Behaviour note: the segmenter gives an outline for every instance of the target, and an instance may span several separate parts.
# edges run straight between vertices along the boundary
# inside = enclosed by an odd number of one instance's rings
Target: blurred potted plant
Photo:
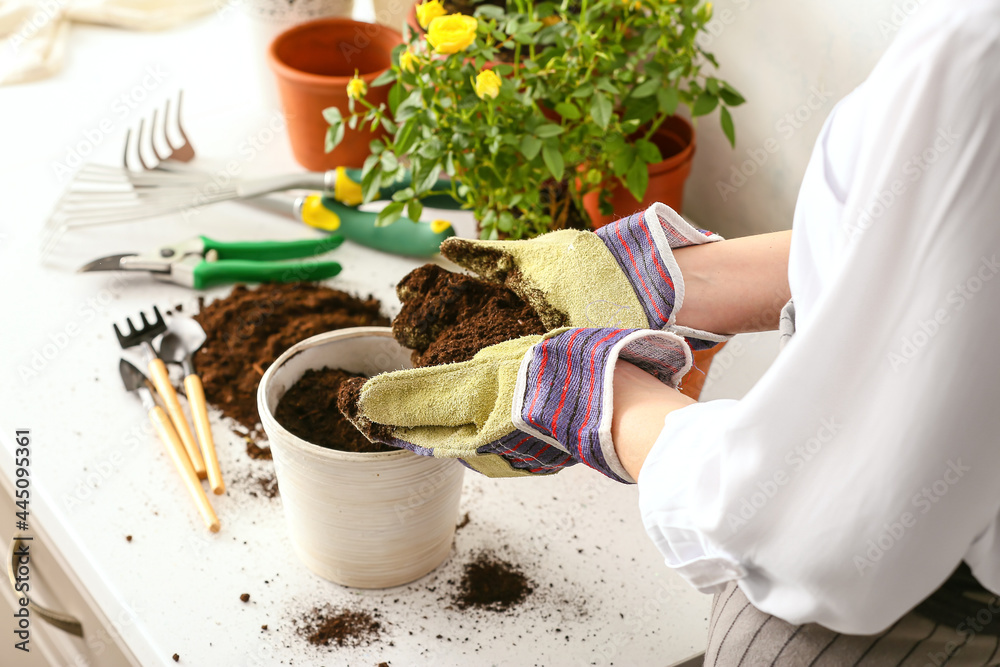
[[[720,109],[722,127],[732,143],[735,135],[729,108],[744,101],[730,85],[702,71],[716,60],[694,41],[711,17],[711,5],[695,0],[649,0],[624,3],[620,0],[541,2],[511,0],[506,8],[491,4],[479,4],[473,15],[450,14],[435,0],[416,6],[414,15],[426,31],[411,31],[407,44],[394,50],[392,67],[373,84],[392,82],[388,103],[375,105],[358,93],[347,117],[328,109],[327,150],[336,147],[345,125],[354,129],[359,123],[387,129],[388,135],[371,143],[372,153],[364,164],[362,191],[366,202],[375,198],[380,188],[405,176],[407,164],[413,179],[379,215],[379,224],[391,224],[405,213],[418,220],[424,198],[442,193],[438,177],[442,170],[451,178],[448,193],[474,212],[483,238],[524,238],[566,227],[584,227],[609,211],[616,186],[642,202],[650,182],[650,168],[664,161],[660,128],[687,125],[674,114],[683,103],[695,117]]]

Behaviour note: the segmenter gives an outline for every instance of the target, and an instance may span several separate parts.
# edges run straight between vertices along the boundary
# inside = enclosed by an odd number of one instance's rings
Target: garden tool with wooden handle
[[[345,381],[338,395],[338,409],[371,440],[441,458],[458,458],[486,476],[497,477],[553,473],[580,461],[619,482],[635,482],[617,458],[610,431],[614,369],[617,360],[628,361],[674,388],[691,366],[691,352],[683,338],[669,332],[631,329],[558,329],[543,336],[527,336],[487,347],[465,362],[385,373],[369,379],[356,378]]]
[[[114,330],[122,348],[126,348],[141,345],[145,355],[152,382],[165,405],[176,430],[180,437],[195,473],[202,479],[208,477],[205,464],[172,384],[165,364],[156,354],[151,342],[157,336],[166,331],[166,324],[158,309],[154,306],[155,321],[150,323],[144,313],[140,313],[142,327],[137,330],[129,318],[125,318],[129,328],[129,334],[123,334],[115,323]]]
[[[188,491],[192,497],[204,522],[211,532],[218,532],[220,523],[203,489],[182,443],[170,420],[164,412],[156,403],[145,377],[140,370],[123,358],[120,362],[120,374],[127,390],[138,394],[159,437],[165,446]]]
[[[447,258],[487,280],[505,285],[535,308],[546,327],[573,326],[587,327],[612,326],[666,330],[685,336],[693,349],[704,349],[726,340],[729,336],[677,326],[675,320],[684,298],[683,277],[672,252],[673,248],[723,240],[718,235],[696,229],[666,205],[657,203],[645,210],[610,224],[594,232],[561,229],[527,241],[480,241],[454,238],[442,243],[441,252]]]
[[[219,495],[225,493],[225,486],[221,473],[211,429],[204,390],[200,377],[196,374],[191,358],[191,352],[198,349],[205,339],[205,334],[199,324],[190,318],[174,317],[160,343],[159,355],[163,360],[180,364],[183,369],[185,390],[207,471],[208,480],[214,494]],[[184,329],[182,333],[177,329]]]

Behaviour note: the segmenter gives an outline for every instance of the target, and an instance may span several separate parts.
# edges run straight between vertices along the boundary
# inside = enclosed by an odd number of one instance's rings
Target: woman
[[[1000,1],[971,0],[963,3],[930,2],[900,34],[865,83],[839,103],[826,122],[805,175],[791,232],[725,241],[692,229],[675,213],[659,205],[592,234],[566,231],[525,242],[448,242],[447,256],[490,279],[504,281],[536,307],[553,332],[487,348],[470,362],[379,376],[342,407],[374,437],[427,454],[457,457],[489,475],[540,474],[580,461],[619,481],[638,483],[644,524],[669,565],[701,591],[716,593],[706,665],[1000,665],[1000,602],[1000,483],[1000,377],[995,330],[1000,312],[1000,140]],[[744,399],[694,403],[673,389],[689,362],[688,346],[710,345],[729,334],[776,328],[782,316],[794,334],[776,362]]]

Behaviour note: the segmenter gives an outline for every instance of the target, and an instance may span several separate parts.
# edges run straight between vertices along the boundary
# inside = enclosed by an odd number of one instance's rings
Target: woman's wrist
[[[616,455],[627,472],[636,480],[646,457],[658,438],[665,418],[671,412],[696,402],[630,363],[619,360],[615,367],[613,382],[613,406],[611,431]]]
[[[676,325],[722,334],[732,334],[772,330],[777,328],[781,309],[790,298],[787,271],[791,232],[787,231],[677,248],[673,252],[684,283],[684,296],[680,307],[676,312]]]

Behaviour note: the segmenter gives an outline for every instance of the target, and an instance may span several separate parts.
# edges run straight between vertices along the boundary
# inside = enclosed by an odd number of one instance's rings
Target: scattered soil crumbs
[[[244,593],[240,595],[240,600],[245,603],[249,601],[250,597],[249,593]]]
[[[317,608],[300,620],[299,633],[312,644],[318,646],[328,646],[335,645],[339,647],[366,645],[378,639],[382,628],[381,624],[372,613],[358,610],[342,609],[336,610],[329,607],[323,609]]]
[[[248,454],[254,458],[270,458],[270,452],[253,444],[252,440],[261,434],[256,404],[256,391],[261,376],[279,355],[295,343],[319,333],[355,326],[388,326],[389,320],[380,313],[380,303],[374,298],[361,299],[316,283],[263,284],[254,290],[238,284],[228,296],[206,305],[199,299],[200,311],[195,317],[206,332],[207,340],[194,356],[195,365],[202,379],[208,401],[248,430]]]
[[[469,360],[483,347],[528,335],[545,333],[547,329],[535,311],[512,291],[501,285],[486,282],[468,275],[450,272],[438,266],[429,264],[410,272],[396,287],[403,308],[393,322],[393,335],[399,343],[414,351],[411,358],[415,366],[422,367]]]
[[[488,553],[480,553],[474,560],[466,564],[458,593],[454,601],[455,606],[462,610],[472,607],[498,611],[504,611],[520,604],[535,590],[529,579],[514,565]]]
[[[306,441],[326,448],[352,452],[388,452],[396,449],[378,442],[371,442],[356,429],[343,415],[337,407],[338,390],[344,381],[353,378],[368,378],[338,369],[324,368],[308,370],[282,397],[275,412],[275,419],[291,432]]]
[[[456,526],[456,531],[461,529],[468,525],[470,521],[470,513],[466,512],[460,522]]]
[[[172,658],[174,662],[179,662],[179,654],[175,653],[176,654],[173,654]]]
[[[250,475],[242,481],[249,487],[248,494],[253,497],[263,496],[270,499],[279,496],[279,490],[276,477],[272,474],[258,476]]]
[[[126,541],[129,542],[130,542],[133,540],[133,536],[131,535],[127,535],[126,537]]]

